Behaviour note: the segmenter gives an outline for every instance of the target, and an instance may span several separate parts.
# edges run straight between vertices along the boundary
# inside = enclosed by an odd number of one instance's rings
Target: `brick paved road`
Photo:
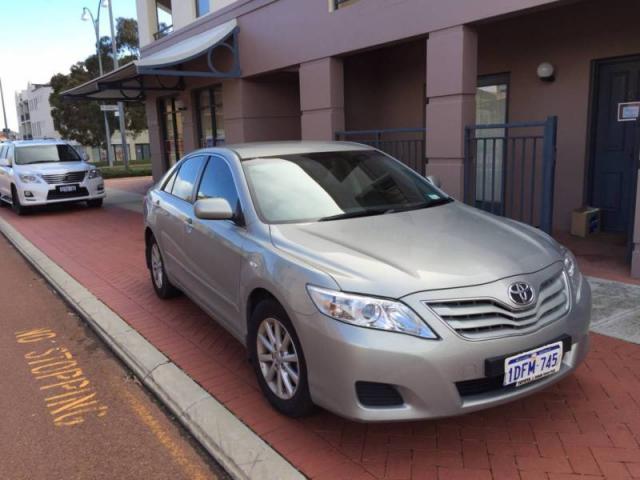
[[[539,394],[506,406],[453,419],[398,424],[368,425],[349,422],[323,411],[303,420],[287,419],[274,412],[262,398],[241,345],[185,298],[164,302],[155,298],[144,263],[142,221],[140,214],[109,206],[101,211],[78,209],[45,213],[19,218],[6,209],[0,210],[0,215],[132,325],[277,450],[309,477],[320,479],[474,479],[570,479],[589,474],[592,478],[640,478],[640,346],[594,334],[592,350],[586,362],[575,375]]]

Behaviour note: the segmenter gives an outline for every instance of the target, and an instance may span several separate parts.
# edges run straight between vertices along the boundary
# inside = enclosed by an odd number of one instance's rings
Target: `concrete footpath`
[[[577,478],[584,474],[597,478],[629,478],[640,475],[640,345],[594,333],[590,355],[575,374],[540,393],[502,407],[451,419],[379,425],[354,423],[320,410],[309,418],[294,420],[279,415],[263,400],[242,346],[184,296],[164,303],[155,297],[144,262],[142,220],[139,210],[123,201],[98,211],[79,207],[42,212],[19,218],[7,209],[0,210],[0,229],[94,327],[152,391],[156,393],[226,469],[237,478],[389,479],[514,478]],[[619,325],[603,303],[594,326],[611,333],[610,324]],[[598,298],[621,292],[625,287],[604,283],[593,287]],[[616,319],[634,318],[633,291],[624,294],[629,300]],[[108,188],[138,195],[142,188],[110,182]],[[625,330],[618,335],[630,339],[633,332]],[[114,201],[125,197],[114,192]]]

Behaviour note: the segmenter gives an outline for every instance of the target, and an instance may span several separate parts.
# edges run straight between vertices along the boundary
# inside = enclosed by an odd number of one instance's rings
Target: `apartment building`
[[[19,137],[23,139],[38,138],[59,138],[59,134],[54,127],[49,98],[52,92],[51,86],[47,84],[35,84],[29,83],[26,89],[15,93],[15,99],[19,128]]]
[[[375,144],[421,172],[439,176],[449,194],[487,210],[552,231],[568,231],[573,210],[588,204],[602,209],[602,229],[627,245],[626,260],[640,277],[640,206],[638,201],[640,68],[639,2],[630,0],[352,0],[137,0],[142,59],[68,92],[71,97],[144,101],[147,109],[151,150],[156,178],[184,154],[200,147],[250,141],[297,139],[346,139]]]

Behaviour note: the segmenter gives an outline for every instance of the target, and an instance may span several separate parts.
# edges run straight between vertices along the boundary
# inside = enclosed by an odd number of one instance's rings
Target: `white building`
[[[60,138],[59,133],[55,130],[49,100],[52,90],[51,86],[47,84],[35,84],[29,83],[27,89],[15,94],[20,139],[41,138]]]

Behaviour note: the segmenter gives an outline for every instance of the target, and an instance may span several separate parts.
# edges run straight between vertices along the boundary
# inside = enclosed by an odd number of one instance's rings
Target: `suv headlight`
[[[42,183],[40,178],[38,175],[29,173],[24,173],[26,174],[20,174],[18,175],[22,183]]]
[[[407,306],[401,302],[346,293],[330,290],[308,285],[307,290],[313,302],[320,312],[331,318],[357,326],[406,334],[427,339],[438,339],[437,334],[415,313]]]
[[[102,177],[101,172],[100,170],[96,168],[96,169],[89,170],[87,178],[90,179],[100,178]]]

